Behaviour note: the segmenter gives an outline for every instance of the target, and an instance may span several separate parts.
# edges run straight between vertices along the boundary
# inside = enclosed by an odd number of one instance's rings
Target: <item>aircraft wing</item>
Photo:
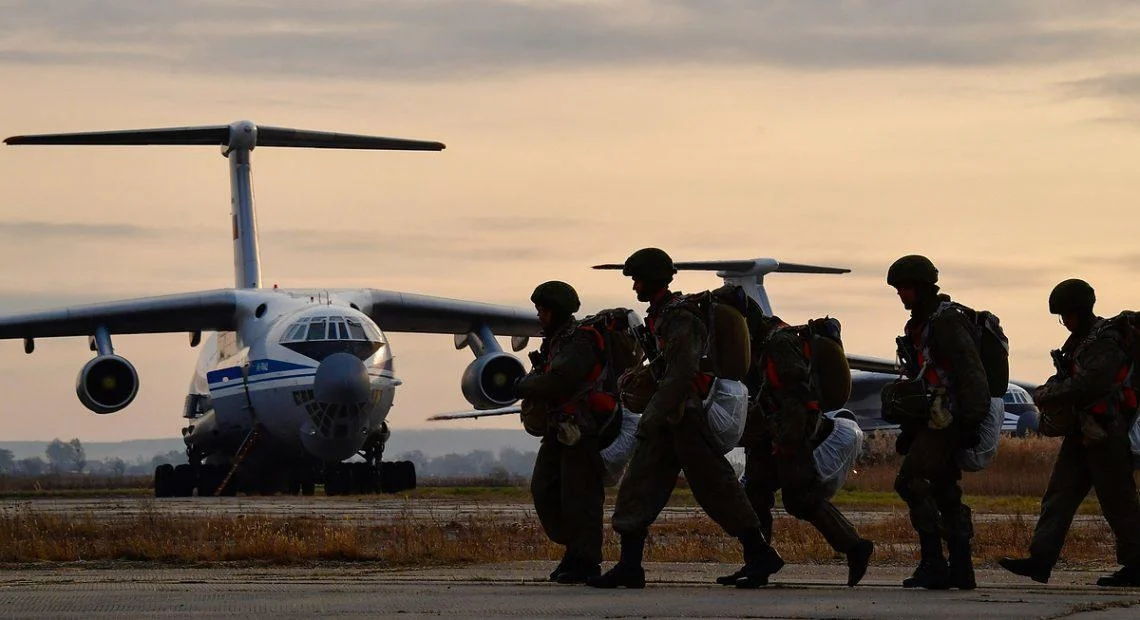
[[[482,417],[498,416],[515,414],[516,415],[521,413],[521,406],[517,405],[485,410],[472,410],[434,415],[427,418],[428,421],[442,421],[462,419],[476,419]]]
[[[846,355],[849,367],[853,370],[891,374],[900,374],[900,367],[897,361],[888,359],[857,355]]]
[[[465,334],[474,330],[478,325],[486,325],[495,335],[532,337],[541,335],[541,327],[535,313],[532,309],[373,289],[369,291],[366,308],[362,306],[361,310],[367,314],[386,332],[407,332],[453,334]]]
[[[130,334],[208,331],[226,331],[235,329],[235,317],[238,306],[238,293],[233,289],[216,290],[133,299],[67,307],[0,317],[0,339],[91,336],[101,324],[112,334]]]

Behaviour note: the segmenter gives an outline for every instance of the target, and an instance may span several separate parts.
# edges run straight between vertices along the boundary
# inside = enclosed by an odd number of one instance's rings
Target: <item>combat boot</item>
[[[870,541],[865,539],[861,539],[846,553],[848,568],[848,574],[847,587],[853,587],[859,583],[865,574],[869,565],[869,561],[874,549],[874,544]]]
[[[1037,582],[1042,583],[1048,583],[1051,575],[1051,565],[1043,560],[1035,557],[1023,558],[1011,558],[1005,557],[999,560],[999,565],[1008,571],[1017,575],[1028,577]]]
[[[745,564],[739,572],[743,574],[735,582],[735,587],[746,589],[756,588],[768,585],[770,575],[774,574],[783,568],[784,562],[780,555],[765,540],[759,528],[754,528],[745,531],[740,537],[743,548]]]
[[[1140,587],[1140,567],[1130,566],[1125,566],[1120,569],[1111,575],[1099,578],[1096,583],[1097,586],[1104,587]]]
[[[568,557],[564,555],[558,564],[551,572],[548,580],[552,582],[557,581],[558,575],[562,572],[567,569],[567,565],[569,561]]]
[[[586,578],[586,584],[592,587],[606,589],[613,589],[619,587],[625,587],[631,589],[640,589],[645,587],[645,577],[644,570],[641,564],[644,548],[645,539],[639,536],[623,535],[621,539],[621,553],[618,563],[605,573],[597,576]]]
[[[735,585],[738,580],[745,576],[745,569],[743,567],[734,572],[734,573],[716,578],[716,582],[717,584],[726,586]]]
[[[920,534],[921,561],[911,577],[904,579],[903,588],[947,589],[950,587],[950,574],[948,566],[942,552],[941,540],[937,534]]]
[[[971,590],[977,587],[974,569],[972,563],[970,539],[965,537],[956,537],[948,541],[949,561],[949,576],[950,586],[963,590]]]
[[[589,579],[599,577],[601,573],[599,564],[586,561],[574,560],[561,572],[557,575],[556,582],[560,584],[577,584],[586,583]]]

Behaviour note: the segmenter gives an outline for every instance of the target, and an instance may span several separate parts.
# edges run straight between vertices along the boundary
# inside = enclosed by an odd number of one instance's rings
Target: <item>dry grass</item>
[[[143,561],[170,564],[196,564],[222,562],[292,565],[332,561],[377,563],[383,566],[402,566],[479,563],[516,560],[557,559],[562,550],[547,539],[534,517],[501,522],[487,516],[448,520],[406,517],[387,524],[367,524],[346,520],[252,516],[167,516],[152,509],[117,521],[96,520],[90,515],[53,515],[20,508],[0,513],[0,562]],[[740,561],[739,545],[704,516],[661,519],[652,529],[645,558],[650,561]],[[977,522],[976,553],[978,565],[993,565],[1000,556],[1024,554],[1032,527],[1032,518],[1015,515]],[[910,564],[917,560],[915,535],[902,513],[884,513],[881,519],[860,526],[861,535],[877,541],[876,564]],[[783,516],[776,521],[776,547],[791,562],[841,562],[811,525]],[[1110,564],[1113,557],[1112,536],[1104,522],[1077,524],[1070,533],[1065,562]],[[605,557],[612,561],[618,557],[618,537],[606,527]]]
[[[1060,445],[1060,439],[1043,437],[1021,438],[1002,437],[995,460],[982,472],[964,474],[962,483],[965,493],[970,495],[1040,497],[1046,488],[1055,458]],[[849,476],[845,489],[851,491],[868,491],[893,492],[893,483],[902,457],[894,453],[894,436],[876,433],[866,437],[863,457],[853,473]]]

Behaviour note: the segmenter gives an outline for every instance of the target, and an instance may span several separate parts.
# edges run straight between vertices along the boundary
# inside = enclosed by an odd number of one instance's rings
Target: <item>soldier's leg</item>
[[[773,522],[772,511],[775,505],[775,494],[779,487],[778,474],[770,440],[763,439],[745,449],[745,493],[761,524],[761,530],[767,540],[771,541]]]
[[[1117,562],[1124,566],[1140,569],[1140,501],[1137,496],[1137,489],[1132,473],[1132,455],[1128,437],[1112,434],[1101,444],[1085,451],[1090,477],[1103,513],[1115,537]]]
[[[798,519],[810,522],[824,537],[832,548],[841,553],[847,553],[861,540],[853,525],[828,501],[824,497],[824,492],[809,453],[806,458],[798,454],[777,459],[780,475],[784,506],[788,513]]]
[[[602,559],[602,515],[604,500],[604,465],[595,436],[585,436],[574,447],[563,447],[561,463],[561,499],[563,528],[566,536],[567,556],[574,560],[573,575],[564,574],[560,582],[583,582],[588,577],[598,573],[598,566]]]
[[[552,541],[561,545],[567,545],[567,540],[564,528],[562,502],[562,444],[551,438],[542,442],[537,453],[531,478],[530,486],[536,513],[545,532]]]
[[[707,514],[731,536],[738,537],[747,529],[760,529],[760,522],[736,476],[735,471],[722,452],[713,443],[711,434],[703,417],[698,413],[686,412],[679,423],[671,428],[671,438],[677,458],[697,502]]]
[[[973,534],[972,516],[970,508],[962,502],[961,471],[954,458],[949,458],[942,473],[932,479],[931,489],[941,515],[947,547],[951,587],[969,590],[976,588],[976,581],[972,561],[972,551],[971,547]]]
[[[676,484],[680,464],[673,451],[673,445],[669,430],[661,425],[638,430],[638,436],[616,499],[612,527],[621,536],[621,556],[618,563],[603,575],[587,580],[589,586],[601,588],[644,588],[644,571],[641,564],[648,529],[664,507]]]
[[[1049,483],[1041,501],[1041,509],[1029,547],[1030,557],[1050,569],[1055,565],[1059,557],[1074,516],[1092,486],[1092,481],[1085,454],[1086,450],[1080,436],[1069,436],[1064,439],[1055,462]]]
[[[720,449],[714,444],[711,431],[702,412],[687,411],[679,423],[671,429],[676,454],[695,498],[709,516],[728,533],[741,541],[745,562],[743,569],[744,576],[735,583],[736,587],[751,588],[767,585],[769,575],[781,569],[784,563],[762,534],[760,522],[735,474],[734,470]]]
[[[949,569],[943,554],[941,537],[942,521],[932,486],[932,481],[942,475],[952,457],[954,438],[948,430],[935,430],[923,427],[916,430],[909,450],[903,460],[895,482],[895,490],[908,506],[912,525],[918,534],[921,554],[921,561],[914,574],[903,582],[904,587],[921,587],[931,589],[944,589],[949,587]]]
[[[759,520],[761,533],[765,540],[771,542],[773,519],[772,511],[775,505],[775,494],[778,489],[778,473],[776,468],[770,440],[766,437],[756,437],[749,447],[745,448],[745,493]],[[718,577],[715,582],[722,585],[735,585],[737,581],[746,576],[745,570],[742,568],[729,575]]]

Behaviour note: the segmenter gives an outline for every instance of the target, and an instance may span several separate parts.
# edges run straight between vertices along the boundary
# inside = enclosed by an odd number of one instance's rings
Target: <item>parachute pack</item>
[[[850,399],[852,386],[850,368],[841,340],[841,326],[838,320],[832,317],[824,317],[810,320],[804,325],[792,327],[805,344],[805,354],[808,359],[812,383],[818,388],[821,408],[825,411],[831,411],[839,409]]]
[[[1009,342],[997,316],[987,311],[976,311],[957,302],[948,301],[942,303],[935,312],[935,316],[946,310],[954,310],[960,312],[966,319],[978,348],[979,354],[986,373],[990,398],[1000,398],[1008,391],[1009,377]]]
[[[1125,311],[1113,317],[1105,319],[1104,326],[1115,328],[1121,335],[1121,346],[1125,351],[1130,359],[1130,366],[1123,381],[1122,389],[1130,391],[1133,400],[1140,389],[1140,376],[1136,375],[1140,367],[1140,313],[1133,311]],[[1133,422],[1130,428],[1129,437],[1134,461],[1140,466],[1140,414],[1133,412]]]
[[[679,297],[675,303],[687,308],[699,317],[704,323],[708,332],[708,341],[702,359],[702,370],[719,378],[736,381],[744,379],[751,365],[751,351],[749,330],[745,315],[732,304],[726,303],[709,291]]]

